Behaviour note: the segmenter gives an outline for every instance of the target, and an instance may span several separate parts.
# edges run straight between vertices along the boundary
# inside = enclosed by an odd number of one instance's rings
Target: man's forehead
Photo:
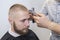
[[[25,11],[20,11],[16,12],[16,17],[21,18],[28,18],[29,16],[29,12]]]
[[[21,20],[28,19],[31,17],[28,15],[24,16],[21,16],[17,18],[17,19]]]
[[[22,17],[18,19],[20,20],[29,19],[31,17],[29,16],[25,17]]]
[[[22,16],[29,15],[29,12],[27,11],[16,11],[16,15]]]

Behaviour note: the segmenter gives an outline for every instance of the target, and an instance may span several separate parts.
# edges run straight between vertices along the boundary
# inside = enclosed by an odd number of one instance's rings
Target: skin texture
[[[24,34],[28,32],[29,24],[29,20],[28,11],[27,14],[24,12],[23,13],[18,15],[17,19],[15,19],[14,23],[14,27],[13,25],[15,32],[16,32],[20,34]],[[20,12],[20,11],[19,10],[19,12]]]
[[[9,11],[9,18],[8,19],[11,25],[11,31],[15,32],[21,35],[25,34],[29,31],[28,30],[30,24],[29,23],[30,19],[29,21],[30,17],[29,12],[27,9],[27,7],[26,9],[23,5],[17,4],[16,4],[12,6]]]
[[[38,27],[40,27],[48,29],[53,31],[58,34],[60,34],[60,24],[58,24],[47,19],[47,17],[43,14],[40,13],[35,16],[33,16],[34,19],[37,24]]]

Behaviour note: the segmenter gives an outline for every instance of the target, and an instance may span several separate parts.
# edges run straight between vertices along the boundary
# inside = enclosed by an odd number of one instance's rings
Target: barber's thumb
[[[38,17],[37,16],[33,16],[33,19],[38,20]]]

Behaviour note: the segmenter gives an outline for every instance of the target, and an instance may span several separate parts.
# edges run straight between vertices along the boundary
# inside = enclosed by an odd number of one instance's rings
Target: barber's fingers
[[[41,13],[39,14],[35,15],[37,16],[42,17],[45,17],[45,15]]]
[[[34,19],[37,20],[41,17],[38,16],[33,16]]]
[[[34,21],[37,23],[39,23],[39,17],[37,16],[33,16]]]
[[[44,17],[45,15],[41,13],[37,15],[40,15],[38,16]]]
[[[42,18],[43,18],[47,17],[43,14],[36,14],[36,16],[33,16],[33,18],[38,20]]]
[[[43,13],[37,12],[36,11],[36,16],[43,17],[45,16]]]

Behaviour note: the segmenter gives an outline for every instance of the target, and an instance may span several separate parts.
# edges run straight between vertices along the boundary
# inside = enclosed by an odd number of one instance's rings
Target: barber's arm
[[[43,14],[36,14],[38,15],[34,16],[33,17],[38,26],[39,27],[46,28],[55,32],[58,34],[60,34],[60,24],[55,23],[47,19],[47,17]]]

